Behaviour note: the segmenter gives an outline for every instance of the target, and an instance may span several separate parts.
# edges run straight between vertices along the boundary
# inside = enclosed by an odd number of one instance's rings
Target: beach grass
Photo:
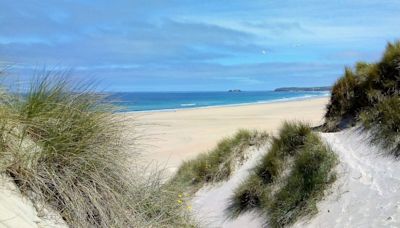
[[[226,209],[227,214],[229,219],[234,219],[238,217],[243,213],[260,209],[263,201],[268,201],[269,199],[268,191],[267,189],[268,187],[258,175],[252,174],[236,188],[233,193],[233,196],[230,198],[229,203]]]
[[[280,129],[277,137],[273,137],[270,147],[266,155],[262,157],[259,163],[253,168],[252,173],[249,178],[240,185],[235,191],[234,195],[231,200],[227,210],[231,218],[239,216],[242,212],[256,208],[260,208],[262,201],[266,201],[269,197],[267,193],[271,188],[274,181],[277,181],[283,171],[288,158],[296,154],[299,148],[303,146],[307,135],[311,133],[311,130],[308,124],[297,122],[284,122]]]
[[[269,137],[265,132],[252,131],[241,129],[234,136],[226,138],[220,141],[215,148],[207,153],[201,154],[195,159],[184,162],[179,168],[176,174],[172,180],[173,183],[181,183],[187,186],[195,186],[200,187],[206,183],[223,181],[228,179],[238,164],[242,164],[246,159],[246,150],[249,146],[262,145]]]
[[[389,43],[380,61],[373,63],[369,63],[361,62],[357,63],[354,69],[346,68],[343,77],[339,78],[332,88],[332,92],[325,116],[325,122],[324,127],[325,131],[334,131],[342,129],[346,127],[355,125],[357,123],[359,114],[367,109],[369,109],[387,98],[399,95],[400,87],[400,42],[398,41],[393,43]]]
[[[373,107],[363,111],[360,115],[360,119],[364,127],[370,131],[371,142],[372,142],[381,146],[387,151],[391,154],[398,158],[400,155],[400,96],[393,96],[392,97],[385,99],[377,104]]]
[[[102,95],[94,93],[90,84],[71,82],[64,77],[47,74],[33,81],[27,94],[21,95],[5,92],[1,94],[0,105],[0,171],[10,176],[22,192],[37,205],[46,205],[58,212],[68,225],[74,227],[191,227],[193,223],[179,202],[177,202],[179,190],[164,185],[160,175],[145,175],[128,168],[127,162],[131,161],[124,147],[128,144],[123,136],[124,122],[113,114],[115,108],[108,104]]]
[[[336,159],[333,153],[321,140],[317,134],[312,132],[309,125],[299,122],[286,122],[282,127],[277,137],[273,139],[272,143],[268,152],[261,160],[259,164],[255,166],[250,175],[235,191],[226,210],[230,218],[235,218],[247,211],[256,211],[264,217],[272,227],[282,227],[294,223],[299,218],[304,216],[311,215],[316,212],[316,202],[322,197],[324,192],[327,187],[334,179],[334,173],[332,169],[336,163]]]
[[[282,170],[282,167],[285,161],[285,159],[296,154],[299,147],[304,146],[304,141],[307,135],[311,133],[310,125],[304,123],[298,122],[284,122],[278,134],[279,136],[273,138],[271,146],[269,150],[268,154],[261,159],[261,163],[255,167],[255,173],[267,184],[273,182],[275,178],[279,175]]]
[[[400,75],[400,41],[389,43],[381,59],[375,63],[369,63],[361,62],[357,63],[354,69],[346,68],[344,76],[337,81],[333,87],[331,96],[325,116],[325,123],[323,127],[324,131],[334,131],[342,129],[349,126],[360,124],[371,133],[371,142],[381,146],[391,154],[397,157],[400,155],[399,139],[400,135],[398,127],[399,125],[399,115]]]
[[[316,203],[323,198],[324,192],[328,187],[337,178],[332,170],[336,162],[336,158],[333,152],[322,143],[320,138],[314,133],[310,133],[306,138],[304,146],[302,146],[295,157],[292,168],[283,185],[272,197],[271,201],[263,200],[262,207],[269,219],[268,224],[274,227],[284,227],[294,223],[301,217],[311,216],[317,213]]]

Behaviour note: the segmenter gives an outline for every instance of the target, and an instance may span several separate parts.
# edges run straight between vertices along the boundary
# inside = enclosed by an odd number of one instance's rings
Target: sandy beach
[[[276,131],[284,120],[300,120],[308,122],[313,125],[317,125],[323,123],[323,115],[329,98],[315,98],[312,99],[261,104],[225,107],[215,107],[157,112],[120,114],[127,117],[130,123],[128,131],[132,132],[136,131],[142,138],[140,141],[144,149],[140,151],[143,157],[147,161],[152,161],[161,167],[174,171],[181,162],[185,160],[190,159],[201,153],[212,149],[221,138],[234,134],[236,130],[243,128],[250,129],[264,130],[272,133]]]

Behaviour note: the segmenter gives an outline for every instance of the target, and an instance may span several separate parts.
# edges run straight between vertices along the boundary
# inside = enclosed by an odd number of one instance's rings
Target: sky
[[[330,86],[342,73],[345,66],[351,66],[358,61],[378,61],[387,43],[400,39],[400,0],[334,0],[330,1],[304,0],[288,0],[284,1],[270,0],[201,0],[83,0],[79,1],[71,0],[1,0],[0,15],[0,66],[6,67],[11,81],[27,81],[43,69],[58,71],[70,70],[71,77],[97,81],[102,90],[113,91],[224,91],[230,89],[255,90],[267,90],[287,86]]]

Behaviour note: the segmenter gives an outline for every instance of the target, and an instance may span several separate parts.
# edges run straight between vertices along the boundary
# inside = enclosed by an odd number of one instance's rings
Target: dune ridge
[[[335,168],[338,175],[336,181],[330,189],[326,191],[326,196],[317,204],[318,214],[310,218],[303,218],[290,227],[393,227],[398,227],[400,223],[400,182],[398,162],[387,156],[379,146],[371,145],[367,139],[371,136],[366,132],[361,131],[359,126],[336,133],[320,133],[321,138],[339,156],[340,164]],[[235,188],[249,175],[249,171],[265,153],[268,143],[258,149],[250,148],[253,154],[245,164],[236,171],[228,181],[214,186],[206,186],[196,193],[192,201],[196,218],[207,222],[206,227],[244,227],[253,228],[262,227],[265,223],[264,218],[253,212],[244,213],[236,219],[231,220],[227,219],[228,215],[224,210],[227,206]]]

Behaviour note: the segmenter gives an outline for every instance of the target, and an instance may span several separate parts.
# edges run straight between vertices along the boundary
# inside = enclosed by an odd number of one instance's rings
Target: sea
[[[121,112],[138,112],[161,111],[171,111],[181,109],[190,109],[220,106],[232,106],[261,103],[268,103],[284,101],[299,100],[317,97],[322,97],[330,95],[329,91],[292,92],[262,91],[243,91],[241,92],[123,92],[113,93],[110,97],[111,101],[116,105],[120,107]]]

